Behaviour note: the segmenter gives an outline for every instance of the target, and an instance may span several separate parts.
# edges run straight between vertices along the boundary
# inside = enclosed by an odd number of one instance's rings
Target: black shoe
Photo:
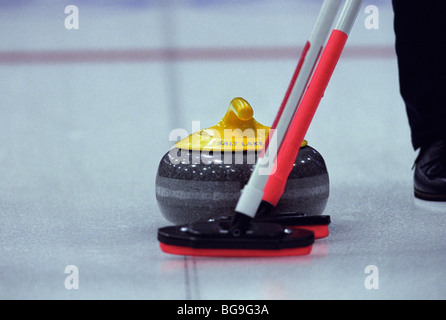
[[[431,201],[446,201],[446,139],[442,140],[439,140],[429,145],[421,147],[420,152],[414,164],[415,169],[414,174],[414,196],[419,199]]]

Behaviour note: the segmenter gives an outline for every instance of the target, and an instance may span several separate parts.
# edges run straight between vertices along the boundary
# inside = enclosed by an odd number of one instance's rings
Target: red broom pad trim
[[[208,249],[196,248],[177,246],[160,243],[160,247],[163,252],[170,254],[192,256],[221,257],[272,257],[289,256],[306,255],[310,253],[312,249],[312,245],[304,247],[290,248],[275,250],[249,249]]]
[[[303,229],[311,231],[313,231],[315,239],[319,239],[324,238],[329,236],[329,230],[328,225],[305,225],[303,226],[287,226],[288,228],[293,229]]]

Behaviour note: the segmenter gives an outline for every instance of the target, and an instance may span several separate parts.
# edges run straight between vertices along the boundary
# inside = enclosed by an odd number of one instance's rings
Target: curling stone
[[[219,123],[214,126],[200,130],[177,142],[161,159],[156,176],[156,198],[160,211],[167,220],[175,224],[183,224],[206,220],[223,216],[232,216],[242,189],[249,179],[258,156],[263,148],[270,128],[259,123],[253,117],[253,110],[247,101],[241,98],[233,98],[225,115]],[[285,190],[273,213],[299,212],[308,215],[321,215],[326,207],[329,195],[329,178],[325,162],[321,154],[304,140],[286,184]]]

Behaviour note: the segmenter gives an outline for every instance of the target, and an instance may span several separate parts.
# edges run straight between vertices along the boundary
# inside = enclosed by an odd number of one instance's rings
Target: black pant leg
[[[392,0],[394,12],[394,28],[396,40],[395,44],[399,73],[400,92],[405,104],[411,132],[412,144],[415,149],[439,137],[446,138],[446,0]]]

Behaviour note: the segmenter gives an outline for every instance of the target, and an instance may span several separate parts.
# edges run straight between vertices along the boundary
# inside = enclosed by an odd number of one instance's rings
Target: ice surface
[[[365,1],[364,5],[376,4],[380,12],[379,30],[366,29],[363,22],[367,14],[362,10],[306,138],[325,158],[330,176],[331,194],[325,214],[331,214],[330,237],[316,242],[310,256],[263,259],[186,258],[164,254],[158,249],[156,229],[167,224],[157,208],[154,186],[157,163],[174,142],[168,139],[172,128],[183,128],[191,132],[191,121],[198,120],[204,128],[215,124],[224,114],[231,99],[240,95],[249,101],[259,122],[270,125],[282,99],[303,45],[309,35],[321,1],[247,1],[242,4],[230,0],[205,4],[199,1],[133,1],[125,7],[116,1],[78,1],[80,29],[67,31],[64,26],[66,3],[56,4],[44,1],[27,4],[1,4],[0,20],[0,86],[0,298],[5,299],[440,299],[446,298],[444,261],[446,257],[444,230],[446,208],[413,201],[411,165],[415,156],[410,144],[410,135],[403,104],[399,94],[396,60],[393,51],[392,11],[388,1]],[[10,62],[5,52],[52,52],[67,53],[80,50],[153,50],[161,48],[179,49],[236,48],[296,48],[296,56],[267,56],[262,59],[211,57],[204,59],[95,62]],[[79,271],[79,290],[67,290],[64,285],[66,265],[76,265]],[[373,264],[379,269],[379,289],[367,289],[365,267]]]

